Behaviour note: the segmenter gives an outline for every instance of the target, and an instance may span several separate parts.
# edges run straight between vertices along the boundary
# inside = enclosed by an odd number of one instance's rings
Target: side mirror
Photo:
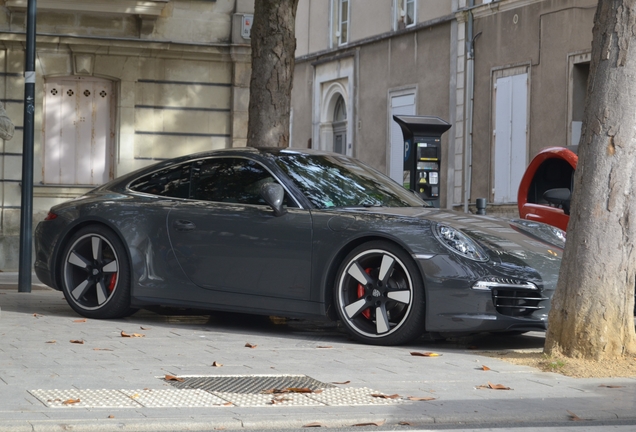
[[[262,185],[260,189],[260,195],[265,201],[273,210],[276,216],[282,216],[286,214],[287,210],[283,208],[283,204],[284,198],[285,193],[283,187],[277,183],[269,182]]]
[[[558,188],[554,189],[550,189],[544,192],[543,196],[545,200],[554,205],[559,206],[563,209],[565,214],[568,215],[570,214],[570,209],[571,191],[566,188]]]

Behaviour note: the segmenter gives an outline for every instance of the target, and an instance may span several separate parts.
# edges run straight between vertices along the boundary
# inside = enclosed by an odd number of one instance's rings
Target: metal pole
[[[32,278],[32,250],[33,184],[34,135],[35,87],[36,78],[35,67],[36,11],[36,0],[28,0],[27,13],[25,72],[25,90],[23,132],[22,180],[20,239],[19,270],[18,292],[31,292]]]

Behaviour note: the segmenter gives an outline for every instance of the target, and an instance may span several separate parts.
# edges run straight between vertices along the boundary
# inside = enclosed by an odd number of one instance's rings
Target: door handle
[[[180,231],[192,231],[196,229],[196,226],[191,221],[183,220],[175,220],[172,225],[175,230]]]

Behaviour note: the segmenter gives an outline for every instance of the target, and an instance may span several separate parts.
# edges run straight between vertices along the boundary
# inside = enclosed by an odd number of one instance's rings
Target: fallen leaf
[[[133,399],[139,398],[141,396],[137,393],[136,393],[131,396],[129,396]]]
[[[294,393],[314,393],[314,391],[308,388],[287,388],[285,389],[287,392]]]
[[[488,383],[487,385],[481,385],[475,388],[480,389],[485,389],[504,390],[512,390],[512,389],[501,384],[493,384],[489,382]]]
[[[401,421],[397,423],[399,424],[398,425],[410,426],[414,425],[412,423],[405,421]]]
[[[322,349],[330,349],[334,347],[330,346],[317,346],[317,348]]]
[[[45,315],[37,314],[39,313],[34,313],[33,316],[37,318],[44,316]]]
[[[184,380],[185,379],[181,378],[171,375],[165,375],[164,379],[167,381],[174,381],[183,382]]]
[[[318,422],[313,422],[303,425],[302,427],[312,428],[313,427],[323,427],[324,425]]]
[[[344,385],[348,384],[352,381],[347,380],[349,381],[339,382],[332,382],[332,384],[335,384]]]
[[[567,411],[569,415],[571,421],[582,421],[584,420],[572,412],[568,410]]]
[[[93,348],[93,350],[98,351],[113,351],[112,349],[100,348]]]
[[[113,415],[110,415],[107,417],[111,419],[114,418],[116,417]]]
[[[413,401],[427,401],[436,400],[436,398],[430,397],[420,397],[408,396],[407,399]]]
[[[619,388],[624,388],[624,386],[612,385],[606,385],[602,384],[598,386],[601,387],[614,389]]]
[[[432,352],[411,352],[410,354],[413,356],[433,357],[441,356],[440,355],[440,354]]]
[[[252,349],[257,347],[258,346],[253,344],[247,343],[246,342],[245,347],[252,348]]]
[[[49,340],[51,341],[46,341],[47,344],[52,344],[56,343],[56,340]]]
[[[384,425],[385,421],[386,420],[380,420],[382,421],[374,422],[364,423],[356,424],[352,425],[355,427],[364,426],[379,426],[377,427]]]
[[[224,365],[220,363],[219,363],[215,361],[214,361],[212,365],[214,367],[221,367]]]
[[[82,340],[70,340],[70,343],[79,344],[84,344],[84,341]]]
[[[70,405],[80,403],[80,399],[79,398],[77,399],[69,399],[62,402],[63,405]]]
[[[140,329],[143,330],[149,330],[152,328],[140,326]]]
[[[278,325],[283,325],[287,323],[287,318],[274,316],[270,316],[269,319],[273,324]]]
[[[145,337],[145,335],[143,334],[134,333],[130,334],[126,333],[123,331],[121,331],[121,337],[130,338],[138,338]]]
[[[482,365],[482,370],[485,371],[489,371],[492,370],[488,367],[484,365]]]
[[[282,397],[274,397],[269,403],[273,405],[283,403],[287,401],[291,401],[291,399]]]
[[[371,394],[372,397],[386,399],[396,399],[401,397],[397,394],[390,395],[378,394]]]
[[[221,405],[225,406],[233,406],[233,403],[231,402],[226,402]]]
[[[88,321],[85,319],[76,319],[78,320],[73,320],[73,322],[78,323],[83,323]]]

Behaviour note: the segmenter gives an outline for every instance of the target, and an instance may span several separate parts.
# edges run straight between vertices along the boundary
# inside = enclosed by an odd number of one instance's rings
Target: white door
[[[112,138],[113,134],[111,115],[112,82],[100,79],[71,77],[47,80],[45,84],[45,114],[43,179],[45,184],[78,185],[99,185],[112,178]]]
[[[495,100],[496,105],[495,112],[495,130],[494,135],[495,139],[494,162],[494,203],[512,203],[517,201],[517,193],[519,185],[527,164],[527,100],[528,96],[527,73],[516,75],[496,79]]]
[[[390,97],[390,131],[389,176],[400,184],[404,183],[404,140],[401,128],[393,119],[393,115],[415,115],[415,93],[403,94]]]

